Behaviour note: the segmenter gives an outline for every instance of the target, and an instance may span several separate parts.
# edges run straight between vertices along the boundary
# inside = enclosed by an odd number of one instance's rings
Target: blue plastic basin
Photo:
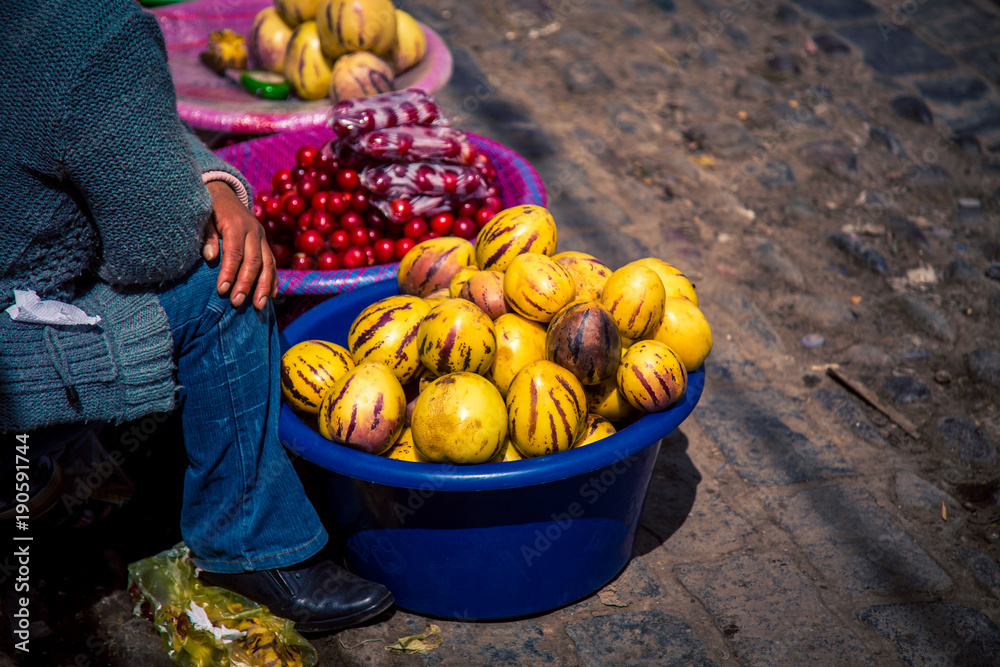
[[[704,372],[691,372],[685,399],[664,412],[646,415],[614,435],[580,449],[524,461],[461,466],[412,463],[370,455],[328,441],[301,420],[286,404],[282,409],[279,432],[282,443],[313,464],[320,489],[310,489],[330,505],[322,509],[337,523],[330,529],[345,537],[348,565],[361,576],[384,584],[392,591],[399,606],[416,613],[450,619],[502,619],[538,614],[589,596],[613,578],[629,561],[660,441],[671,432],[694,410],[704,387]],[[373,301],[398,293],[394,279],[336,296],[301,315],[283,331],[283,346],[318,338],[346,346],[347,332],[354,318]]]

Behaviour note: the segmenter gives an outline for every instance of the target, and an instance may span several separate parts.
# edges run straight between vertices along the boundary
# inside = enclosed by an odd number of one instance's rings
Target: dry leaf
[[[429,624],[423,633],[400,638],[397,642],[386,647],[387,650],[397,650],[406,652],[425,653],[430,651],[440,646],[443,642],[443,637],[441,629],[436,624]]]

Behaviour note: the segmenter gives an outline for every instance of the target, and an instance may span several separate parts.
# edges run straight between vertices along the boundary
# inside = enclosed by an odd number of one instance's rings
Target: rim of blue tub
[[[279,439],[289,450],[322,468],[356,479],[388,486],[419,489],[426,488],[443,491],[478,491],[515,488],[543,484],[577,476],[612,465],[654,444],[671,433],[692,413],[704,390],[705,375],[703,366],[689,374],[687,390],[682,400],[663,411],[645,415],[613,435],[583,447],[556,454],[518,461],[470,465],[466,466],[400,461],[359,451],[325,439],[299,418],[287,404],[283,404],[279,422]],[[308,333],[342,312],[357,312],[379,299],[399,293],[395,279],[386,281],[343,293],[314,307],[297,318],[282,331],[282,350],[301,341],[322,338]],[[346,346],[346,341],[333,337],[324,339]],[[351,314],[346,326],[355,318]]]

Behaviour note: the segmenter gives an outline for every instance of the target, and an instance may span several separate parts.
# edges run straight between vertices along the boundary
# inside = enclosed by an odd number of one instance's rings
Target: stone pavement
[[[691,419],[663,442],[650,487],[631,563],[599,593],[560,610],[517,621],[481,623],[429,619],[398,610],[371,625],[313,639],[325,665],[1000,665],[997,468],[1000,324],[1000,226],[1000,3],[983,0],[618,0],[427,0],[399,3],[437,31],[453,49],[456,74],[441,96],[460,126],[503,142],[529,159],[545,180],[563,248],[590,252],[614,267],[653,253],[693,276],[715,337],[703,398]],[[86,611],[99,642],[80,653],[76,664],[157,665],[155,634],[130,617],[120,590]],[[830,363],[877,389],[878,397],[917,424],[919,439],[823,374]],[[425,655],[400,655],[384,647],[432,622],[441,626],[445,643]]]

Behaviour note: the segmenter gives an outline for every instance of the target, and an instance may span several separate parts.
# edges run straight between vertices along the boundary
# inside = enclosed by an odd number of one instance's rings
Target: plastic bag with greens
[[[274,615],[267,608],[233,592],[204,584],[197,577],[186,546],[181,543],[172,549],[129,565],[129,592],[135,604],[135,615],[151,620],[159,631],[171,659],[183,667],[315,667],[318,658],[315,649],[295,630],[292,622]]]

